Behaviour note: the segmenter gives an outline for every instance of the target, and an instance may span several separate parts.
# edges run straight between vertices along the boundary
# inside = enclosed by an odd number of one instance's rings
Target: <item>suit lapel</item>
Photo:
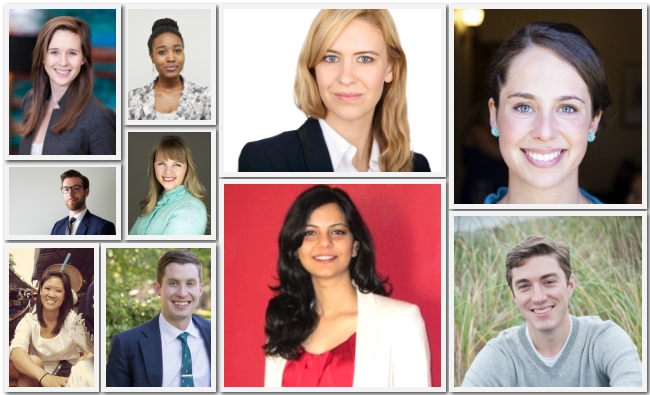
[[[148,322],[142,329],[145,338],[139,340],[140,351],[143,357],[146,373],[150,387],[162,387],[162,375],[163,371],[162,352],[161,335],[159,325],[159,314],[155,318]]]
[[[378,316],[373,293],[364,294],[357,290],[358,311],[356,344],[355,351],[355,360],[353,386],[358,387],[368,386],[370,382],[375,359],[375,355],[378,348],[377,342],[379,325],[378,324]]]
[[[194,323],[198,328],[204,341],[208,355],[211,357],[211,340],[210,323],[208,320],[207,326],[204,322],[200,322],[195,315],[192,315],[192,319]]]
[[[88,211],[87,211],[79,225],[75,234],[76,235],[86,235],[88,231],[89,224],[91,217],[92,214]]]
[[[311,172],[334,172],[330,157],[319,122],[315,119],[309,118],[297,131],[301,143],[301,147],[304,153],[305,160],[307,167],[306,171]]]

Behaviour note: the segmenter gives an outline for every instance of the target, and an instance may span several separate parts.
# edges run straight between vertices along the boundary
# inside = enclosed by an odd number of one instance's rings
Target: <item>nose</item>
[[[556,123],[552,114],[549,114],[540,112],[537,118],[533,129],[531,133],[533,137],[542,141],[549,141],[557,137],[559,133],[557,126],[554,124]]]
[[[330,247],[332,244],[332,242],[330,234],[328,232],[324,232],[319,236],[319,240],[318,241],[320,246],[323,247]]]
[[[345,60],[341,61],[341,65],[339,79],[340,83],[344,85],[350,85],[356,82],[357,77],[356,76],[356,72],[354,62],[353,60]]]
[[[540,304],[544,302],[547,298],[542,288],[538,286],[533,286],[533,293],[532,302],[536,304]]]
[[[187,295],[188,294],[187,289],[187,285],[185,284],[180,284],[177,289],[177,295],[182,297]]]
[[[167,62],[174,62],[176,58],[176,53],[175,55],[174,51],[169,51],[167,52],[167,56],[166,58]]]

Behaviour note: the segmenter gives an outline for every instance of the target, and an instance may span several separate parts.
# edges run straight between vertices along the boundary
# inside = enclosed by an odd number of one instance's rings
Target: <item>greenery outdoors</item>
[[[116,334],[141,324],[155,317],[161,310],[160,300],[153,290],[153,284],[156,278],[156,266],[159,259],[163,254],[172,249],[156,248],[108,248],[106,252],[106,315],[107,340],[106,351],[108,356],[111,338]],[[204,291],[196,313],[207,319],[211,319],[211,307],[210,300],[211,288],[210,284],[211,272],[211,248],[187,248],[195,254],[203,264],[203,275]]]
[[[535,217],[524,220],[513,217],[498,227],[466,232],[456,232],[454,236],[454,381],[456,386],[460,386],[467,370],[475,357],[488,341],[507,328],[523,324],[523,319],[511,296],[505,277],[505,257],[510,248],[530,235],[545,235],[569,245],[571,254],[571,262],[576,284],[570,303],[569,313],[576,316],[596,315],[605,320],[611,320],[623,328],[636,344],[640,357],[642,353],[642,217],[604,217],[567,216],[563,217]],[[456,217],[456,221],[475,221],[486,222],[494,217]]]

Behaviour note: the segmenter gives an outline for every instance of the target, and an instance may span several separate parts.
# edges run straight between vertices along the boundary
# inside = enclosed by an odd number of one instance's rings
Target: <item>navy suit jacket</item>
[[[331,160],[319,122],[315,119],[309,117],[306,122],[297,130],[282,133],[273,137],[253,142],[247,143],[240,153],[238,171],[243,172],[334,172]],[[414,153],[412,161],[414,172],[431,172],[427,159],[422,154]]]
[[[115,225],[111,222],[92,214],[88,210],[82,219],[75,234],[76,235],[116,235],[116,230]],[[67,215],[66,217],[56,222],[51,231],[50,235],[65,235],[69,218]]]
[[[112,337],[106,368],[106,386],[111,387],[162,387],[163,371],[161,336],[159,325],[159,314],[155,318],[145,323],[116,335]],[[210,322],[196,315],[192,315],[192,320],[198,328],[205,343],[208,354],[211,360],[211,329]]]

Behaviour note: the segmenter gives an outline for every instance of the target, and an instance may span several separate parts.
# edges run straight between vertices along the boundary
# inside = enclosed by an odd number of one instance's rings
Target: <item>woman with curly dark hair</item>
[[[391,290],[386,279],[382,279],[376,271],[374,249],[370,233],[359,212],[350,198],[342,189],[316,185],[302,193],[294,202],[286,216],[279,239],[278,276],[279,284],[272,289],[278,293],[269,301],[266,314],[266,343],[264,347],[266,355],[265,386],[336,387],[386,387],[429,386],[431,382],[429,352],[425,327],[418,306],[388,298]]]

